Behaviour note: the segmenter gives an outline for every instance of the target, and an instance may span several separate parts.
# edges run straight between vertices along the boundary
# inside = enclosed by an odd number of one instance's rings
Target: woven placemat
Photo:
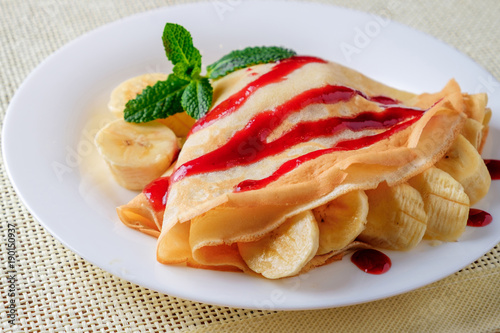
[[[474,263],[445,279],[411,292],[380,301],[340,308],[311,311],[281,312],[226,308],[188,301],[155,292],[120,279],[90,264],[64,247],[37,223],[23,205],[11,186],[2,163],[0,167],[0,202],[3,213],[0,217],[2,264],[1,279],[0,332],[306,332],[349,332],[358,331],[381,332],[500,332],[500,249],[498,245]],[[44,0],[1,0],[0,7],[2,18],[0,25],[0,115],[2,123],[9,102],[22,81],[42,60],[63,45],[86,32],[117,19],[158,7],[183,3],[188,1],[147,1],[93,0],[82,1]],[[500,75],[500,6],[497,0],[465,1],[442,1],[423,0],[408,2],[376,0],[324,1],[325,2],[383,15],[430,34],[464,52],[499,79]],[[16,327],[9,322],[9,289],[8,242],[9,224],[15,228],[17,249],[15,310]],[[214,5],[237,10],[239,0],[214,1]],[[500,89],[490,85],[487,89]]]

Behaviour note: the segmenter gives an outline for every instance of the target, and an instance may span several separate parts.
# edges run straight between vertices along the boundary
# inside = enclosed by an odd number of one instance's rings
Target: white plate
[[[175,22],[183,25],[192,33],[195,44],[202,52],[205,66],[231,50],[254,45],[281,45],[295,49],[300,54],[314,55],[350,66],[389,85],[416,92],[438,90],[454,76],[467,92],[486,91],[497,84],[487,72],[462,54],[430,37],[384,18],[326,5],[286,2],[232,2],[228,1],[169,7],[133,16],[102,27],[70,43],[44,61],[24,82],[10,104],[3,128],[3,153],[10,177],[19,195],[38,221],[63,244],[89,261],[107,271],[132,282],[174,296],[214,304],[237,307],[271,309],[308,309],[341,306],[370,301],[402,293],[430,283],[455,272],[490,250],[500,239],[500,225],[497,221],[484,228],[468,228],[460,241],[435,247],[425,243],[408,253],[388,252],[394,265],[388,273],[378,276],[362,273],[346,258],[340,262],[322,267],[302,276],[278,281],[269,281],[241,274],[164,266],[155,262],[155,240],[123,226],[115,214],[115,207],[128,201],[135,193],[124,190],[115,184],[102,161],[97,157],[92,142],[93,134],[110,116],[106,109],[107,99],[113,87],[129,77],[148,72],[167,71],[171,68],[164,54],[161,37],[165,22]],[[487,197],[476,205],[500,217],[500,207],[493,199],[500,194],[500,183],[494,183]],[[500,140],[500,118],[495,115],[484,156],[499,159],[498,151],[493,151],[491,143]],[[490,94],[489,106],[495,111],[500,110],[500,96],[497,90]]]

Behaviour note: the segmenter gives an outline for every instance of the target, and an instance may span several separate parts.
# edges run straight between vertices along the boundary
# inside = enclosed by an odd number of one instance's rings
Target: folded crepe
[[[175,170],[171,176],[165,209],[161,211],[151,209],[142,193],[129,204],[118,208],[120,218],[128,225],[157,237],[157,260],[165,264],[185,264],[195,267],[252,272],[248,260],[242,256],[242,248],[270,237],[290,219],[342,200],[349,193],[359,193],[360,202],[366,202],[364,191],[377,189],[381,185],[393,188],[426,171],[442,160],[459,136],[465,137],[475,149],[480,150],[486,137],[489,118],[485,95],[464,95],[453,79],[438,93],[417,95],[388,87],[344,66],[312,57],[294,57],[274,64],[265,64],[239,70],[214,82],[214,103],[209,113],[194,125],[178,157]],[[346,250],[362,243],[355,240],[365,227],[366,218],[356,228],[352,227],[348,237],[326,253],[313,250],[313,255],[302,259],[303,263],[292,275],[335,260]]]

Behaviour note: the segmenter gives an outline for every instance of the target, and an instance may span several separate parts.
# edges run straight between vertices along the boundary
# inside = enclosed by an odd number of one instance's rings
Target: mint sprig
[[[208,76],[212,79],[216,79],[224,76],[236,70],[259,64],[274,62],[291,57],[295,55],[295,51],[279,47],[273,47],[249,47],[242,50],[236,50],[231,52],[207,67]]]
[[[213,96],[213,90],[210,80],[218,79],[236,70],[258,64],[274,62],[294,56],[295,52],[291,50],[279,47],[251,47],[241,50],[233,51],[207,67],[207,75],[201,76],[201,54],[193,45],[191,34],[183,27],[177,24],[167,23],[164,29],[162,38],[167,58],[174,64],[173,71],[165,81],[159,81],[154,85],[146,88],[138,95],[127,103],[124,112],[124,118],[127,122],[140,123],[168,117],[176,113],[186,111],[191,117],[198,119],[204,116],[211,107]]]

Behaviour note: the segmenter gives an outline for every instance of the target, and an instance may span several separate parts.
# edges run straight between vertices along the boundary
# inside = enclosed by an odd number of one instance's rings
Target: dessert
[[[339,259],[351,249],[366,248],[410,250],[423,240],[457,241],[466,228],[470,206],[487,194],[491,179],[480,153],[488,132],[488,124],[491,112],[486,106],[486,94],[464,94],[453,79],[439,92],[416,95],[387,86],[339,64],[314,57],[293,55],[277,61],[244,67],[211,81],[213,97],[209,111],[193,124],[173,166],[162,168],[163,175],[147,186],[129,203],[117,208],[120,219],[128,226],[158,238],[156,258],[163,264],[179,264],[208,269],[243,271],[273,279],[292,276]]]

